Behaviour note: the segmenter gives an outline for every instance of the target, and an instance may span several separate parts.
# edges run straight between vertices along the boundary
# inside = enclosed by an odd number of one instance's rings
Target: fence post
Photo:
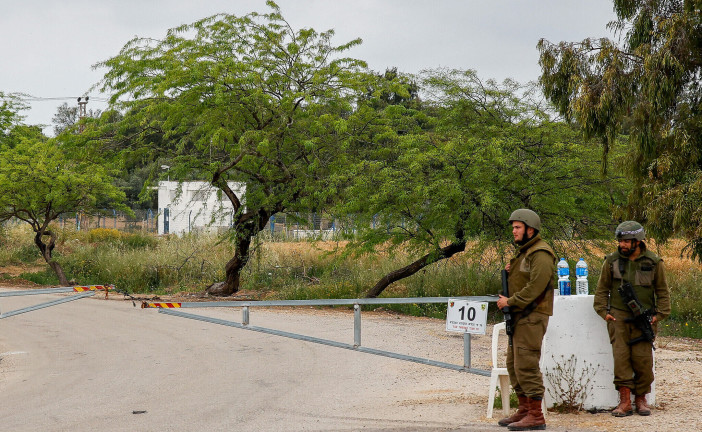
[[[471,367],[471,334],[466,332],[465,334],[464,332],[464,367],[468,369],[472,368]]]

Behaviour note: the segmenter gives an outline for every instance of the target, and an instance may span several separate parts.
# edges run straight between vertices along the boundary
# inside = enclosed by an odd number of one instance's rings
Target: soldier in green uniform
[[[634,221],[625,221],[616,228],[615,235],[618,242],[618,250],[605,258],[594,299],[594,310],[606,321],[614,358],[614,384],[619,393],[619,405],[612,411],[612,415],[619,417],[632,415],[631,392],[635,394],[635,408],[640,415],[649,416],[651,412],[645,397],[651,390],[651,385],[654,380],[652,343],[641,338],[642,332],[631,320],[634,315],[631,309],[624,301],[618,290],[629,282],[644,309],[653,311],[650,321],[654,336],[657,329],[657,323],[670,314],[670,295],[666,280],[662,259],[647,249],[644,242],[645,232],[642,225]]]
[[[541,222],[539,217],[534,211],[527,209],[518,209],[512,213],[509,220],[517,250],[514,257],[507,266],[509,298],[501,295],[496,305],[501,309],[509,305],[514,321],[512,342],[507,351],[507,366],[511,384],[518,397],[519,405],[517,412],[511,416],[498,421],[499,426],[507,426],[509,430],[521,431],[526,430],[544,430],[546,426],[541,407],[545,389],[539,365],[541,354],[542,343],[550,317],[553,313],[553,303],[556,256],[552,249],[540,236]]]

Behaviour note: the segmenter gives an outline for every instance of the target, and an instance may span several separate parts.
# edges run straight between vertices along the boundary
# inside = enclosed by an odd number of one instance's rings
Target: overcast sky
[[[588,37],[612,37],[605,25],[615,18],[610,0],[304,0],[277,0],[283,15],[294,28],[311,27],[319,31],[335,29],[334,44],[341,44],[360,37],[364,44],[348,52],[349,56],[365,60],[373,70],[383,71],[388,67],[397,67],[401,72],[415,73],[427,68],[446,67],[476,70],[481,78],[502,80],[509,77],[524,82],[537,79],[539,74],[537,43],[541,37],[553,41],[578,41]],[[85,94],[104,74],[105,70],[93,70],[92,65],[115,55],[125,43],[135,36],[159,38],[170,28],[221,12],[242,15],[252,11],[267,12],[266,0],[0,0],[0,91],[25,93],[43,100],[29,102],[31,109],[25,112],[27,124],[46,124],[45,133],[52,135],[51,120],[58,106],[65,102],[77,106],[76,98]],[[99,101],[100,95],[93,92],[87,108],[104,109],[106,105]]]

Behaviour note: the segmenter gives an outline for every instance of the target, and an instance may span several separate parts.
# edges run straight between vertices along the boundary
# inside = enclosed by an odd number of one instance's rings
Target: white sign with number
[[[485,334],[486,330],[488,302],[476,302],[465,300],[459,300],[449,299],[447,311],[446,330],[450,331],[475,334]]]

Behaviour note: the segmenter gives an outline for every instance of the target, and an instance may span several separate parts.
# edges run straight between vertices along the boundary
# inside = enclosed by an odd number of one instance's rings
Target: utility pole
[[[77,99],[79,107],[79,122],[80,122],[87,116],[86,107],[89,99],[88,95],[84,97],[78,97]],[[80,123],[79,130],[82,133],[85,127],[84,124]]]

